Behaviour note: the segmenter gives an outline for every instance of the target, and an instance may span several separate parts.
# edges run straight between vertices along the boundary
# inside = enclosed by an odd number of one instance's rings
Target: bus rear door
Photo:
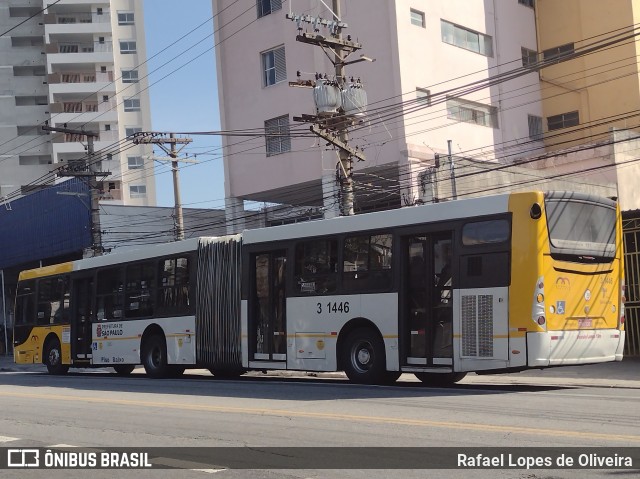
[[[416,235],[405,238],[403,242],[403,254],[405,263],[404,292],[400,307],[401,311],[401,329],[407,366],[437,367],[442,366],[451,367],[453,351],[453,311],[451,245],[451,233],[440,233],[427,235]]]
[[[278,361],[286,365],[287,355],[286,306],[286,267],[287,259],[285,250],[251,254],[252,266],[252,282],[249,315],[250,361]]]

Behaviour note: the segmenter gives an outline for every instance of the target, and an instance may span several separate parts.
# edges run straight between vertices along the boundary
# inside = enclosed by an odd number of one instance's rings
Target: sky
[[[216,76],[211,0],[144,0],[145,28],[150,88],[152,127],[154,131],[181,132],[212,131],[220,129]],[[193,140],[179,155],[198,153],[197,164],[182,164],[180,171],[180,185],[181,201],[184,207],[203,208],[224,208],[224,179],[219,137],[190,135]],[[157,206],[174,206],[172,175],[168,164],[156,162]],[[206,23],[172,47],[166,47],[203,23]],[[167,157],[166,153],[157,148],[156,156]]]

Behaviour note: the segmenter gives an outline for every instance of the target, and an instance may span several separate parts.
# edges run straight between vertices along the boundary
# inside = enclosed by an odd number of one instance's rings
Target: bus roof
[[[364,231],[409,225],[422,222],[433,222],[508,212],[509,194],[498,195],[404,208],[375,212],[359,215],[321,220],[243,231],[243,244],[250,244],[285,240],[291,238],[302,238],[352,232]]]

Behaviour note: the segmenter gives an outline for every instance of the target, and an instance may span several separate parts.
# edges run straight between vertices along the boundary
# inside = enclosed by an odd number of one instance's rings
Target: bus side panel
[[[479,288],[454,290],[454,361],[454,371],[474,371],[507,368],[509,355],[509,327],[508,318],[509,304],[509,287],[497,287],[493,288]]]
[[[92,365],[111,366],[122,364],[140,364],[141,338],[147,328],[152,324],[160,326],[164,333],[166,340],[168,364],[174,364],[191,365],[195,364],[195,316],[188,317],[166,318],[157,318],[153,320],[131,320],[111,322],[101,322],[92,325]]]
[[[70,325],[56,325],[54,326],[37,326],[33,327],[27,338],[22,344],[14,346],[14,360],[16,364],[38,364],[43,362],[44,348],[45,341],[53,334],[61,344],[62,364],[71,365],[70,330]]]
[[[397,316],[398,306],[398,295],[394,293],[381,293],[383,294],[299,297],[287,298],[287,329],[288,333],[287,350],[287,368],[295,370],[326,371],[336,371],[339,352],[337,348],[338,335],[346,323],[355,318],[362,318],[370,321],[378,328],[385,344],[387,370],[399,371]]]

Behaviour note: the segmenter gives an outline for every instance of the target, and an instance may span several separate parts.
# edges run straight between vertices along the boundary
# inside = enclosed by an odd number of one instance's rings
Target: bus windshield
[[[604,262],[609,261],[615,257],[616,229],[616,209],[613,201],[609,204],[604,204],[600,201],[595,201],[587,196],[555,197],[551,195],[546,198],[545,203],[552,256],[561,259],[565,258],[573,261]]]

